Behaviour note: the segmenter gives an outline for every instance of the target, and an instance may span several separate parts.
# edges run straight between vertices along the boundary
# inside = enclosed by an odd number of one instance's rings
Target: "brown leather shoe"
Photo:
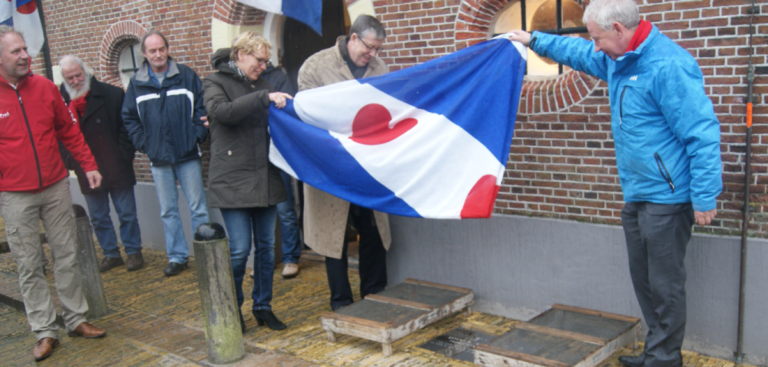
[[[55,347],[58,346],[59,342],[58,340],[51,337],[46,337],[39,340],[33,351],[34,360],[38,361],[42,360],[48,357],[52,354]]]
[[[81,336],[85,338],[98,338],[103,337],[107,334],[105,330],[97,327],[86,322],[82,322],[72,331],[67,334],[71,337]]]
[[[127,260],[126,262],[128,271],[134,271],[139,269],[143,267],[144,263],[142,253],[140,252],[135,254],[131,254],[127,256]]]
[[[124,265],[124,261],[123,261],[122,257],[105,257],[102,261],[99,266],[99,271],[101,272],[105,272],[115,267],[120,265]]]

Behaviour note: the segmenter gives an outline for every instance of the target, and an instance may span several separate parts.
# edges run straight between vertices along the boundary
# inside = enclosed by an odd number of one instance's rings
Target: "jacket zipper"
[[[43,187],[43,183],[40,165],[38,154],[35,145],[34,140],[26,113],[21,96],[18,90],[14,88],[19,100],[25,121],[33,151],[36,163],[39,180],[39,184],[41,189]]]
[[[623,99],[627,86],[624,86],[624,87],[620,96],[620,126],[622,125],[623,115]]]
[[[671,176],[663,162],[663,161],[658,153],[657,152],[653,154],[656,161],[658,169],[662,177],[666,180],[670,187],[672,191],[673,194],[675,190],[675,186],[672,180]]]

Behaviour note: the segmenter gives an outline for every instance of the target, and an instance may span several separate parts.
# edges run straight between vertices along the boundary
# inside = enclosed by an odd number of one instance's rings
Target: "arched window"
[[[519,29],[524,29],[530,32],[535,30],[547,33],[591,39],[582,20],[584,10],[579,2],[572,0],[521,0],[509,3],[496,15],[492,29],[494,34],[500,34]],[[551,59],[540,57],[531,51],[529,54],[527,75],[532,76],[555,76],[563,73],[563,65],[555,62]]]
[[[128,44],[121,50],[117,66],[118,66],[118,71],[122,85],[127,89],[130,79],[140,67],[144,60],[139,43],[134,43],[132,44]]]

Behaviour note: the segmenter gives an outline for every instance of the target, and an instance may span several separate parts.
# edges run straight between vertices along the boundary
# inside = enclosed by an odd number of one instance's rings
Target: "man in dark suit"
[[[60,60],[61,73],[64,80],[61,87],[61,92],[73,116],[79,121],[79,125],[86,142],[93,154],[103,176],[102,185],[96,189],[91,189],[82,169],[69,152],[60,145],[63,159],[67,168],[76,172],[81,190],[86,200],[94,230],[99,243],[103,250],[104,258],[98,268],[103,272],[117,266],[126,264],[129,271],[140,269],[143,265],[141,237],[137,216],[134,189],[136,181],[132,163],[135,149],[123,124],[121,113],[124,96],[124,90],[96,80],[91,69],[75,56],[67,55]],[[109,200],[110,196],[120,221],[120,234],[127,258],[124,263],[117,245],[117,238],[111,218]]]

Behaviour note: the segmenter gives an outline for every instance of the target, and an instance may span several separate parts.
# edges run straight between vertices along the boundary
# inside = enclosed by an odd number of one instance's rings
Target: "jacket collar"
[[[150,80],[149,67],[149,63],[145,59],[141,66],[137,71],[135,75],[135,81],[139,82],[142,85],[150,85],[157,86]],[[177,65],[175,61],[169,55],[168,60],[168,68],[166,76],[162,84],[166,84],[166,80],[170,79],[175,76],[179,74],[179,70]]]
[[[619,70],[633,63],[644,54],[648,52],[649,47],[654,43],[655,43],[660,36],[660,33],[658,29],[655,25],[652,25],[651,31],[647,38],[638,46],[636,50],[627,52],[615,61],[615,69]]]
[[[31,68],[28,73],[24,76],[21,77],[16,85],[14,86],[6,80],[1,76],[0,77],[0,83],[4,84],[14,89],[14,90],[18,90],[20,85],[27,79],[33,75]]]

